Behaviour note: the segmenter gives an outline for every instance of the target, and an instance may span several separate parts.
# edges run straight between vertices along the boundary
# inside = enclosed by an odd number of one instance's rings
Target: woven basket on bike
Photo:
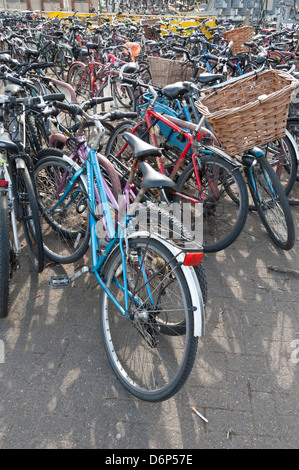
[[[249,52],[251,48],[244,46],[244,42],[251,42],[253,37],[254,30],[253,27],[249,26],[243,26],[245,27],[237,28],[233,29],[223,33],[223,37],[228,41],[233,41],[232,51],[234,55],[238,54],[239,53]]]
[[[180,60],[174,60],[157,57],[153,57],[149,56],[149,67],[153,85],[161,87],[174,83],[178,81],[190,81],[194,74],[194,69],[191,63]]]
[[[239,155],[256,146],[267,144],[283,137],[286,132],[286,120],[293,90],[298,86],[298,81],[288,73],[275,70],[268,70],[230,83],[219,91],[215,91],[201,100],[195,102],[196,106],[200,113],[204,115],[224,150],[230,155]]]

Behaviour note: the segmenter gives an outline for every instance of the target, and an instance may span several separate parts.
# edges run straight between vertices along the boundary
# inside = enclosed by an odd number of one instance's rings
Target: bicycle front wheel
[[[35,270],[39,273],[43,271],[44,267],[44,255],[42,233],[39,218],[38,207],[35,190],[27,168],[23,169],[19,169],[17,175],[17,200],[18,210],[22,223],[28,251],[30,259]]]
[[[289,137],[286,134],[286,136],[278,140],[272,142],[261,148],[262,148],[267,159],[271,165],[277,176],[283,188],[286,195],[289,195],[296,181],[297,171],[297,163],[296,150],[293,145]]]
[[[128,315],[124,315],[117,309],[107,293],[103,289],[100,302],[101,326],[105,349],[111,365],[117,377],[126,389],[135,396],[145,401],[156,402],[166,400],[178,392],[188,378],[195,359],[197,348],[197,339],[194,335],[194,322],[190,292],[181,267],[162,243],[149,237],[129,240],[129,250],[126,259],[126,269],[128,280],[128,289],[130,298]],[[120,250],[118,246],[108,261],[105,271],[105,280],[106,284],[120,304],[125,310],[124,287],[124,269]],[[183,330],[176,331],[176,325],[183,325]]]
[[[88,100],[90,98],[91,88],[91,81],[89,72],[87,66],[83,66],[77,63],[73,63],[70,67],[68,73],[67,82],[72,86],[75,91],[77,98],[78,103]]]
[[[295,240],[295,229],[293,220],[288,201],[278,178],[267,159],[263,155],[257,159],[257,164],[247,171],[250,191],[260,217],[262,222],[271,238],[277,246],[285,250],[289,250],[294,246]]]

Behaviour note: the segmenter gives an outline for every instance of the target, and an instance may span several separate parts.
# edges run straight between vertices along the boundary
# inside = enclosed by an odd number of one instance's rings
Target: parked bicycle
[[[35,176],[39,194],[38,198],[43,226],[48,225],[55,239],[76,237],[72,249],[77,259],[85,253],[90,241],[91,246],[92,266],[84,267],[71,278],[52,278],[51,283],[55,287],[67,284],[83,272],[92,271],[102,289],[100,304],[100,318],[105,349],[114,372],[123,385],[135,396],[148,401],[161,401],[169,398],[181,388],[191,371],[195,358],[198,337],[203,331],[204,306],[201,290],[193,266],[201,263],[202,254],[198,248],[194,251],[169,241],[155,233],[134,230],[134,219],[136,211],[148,187],[173,186],[173,180],[156,172],[149,171],[150,166],[143,161],[160,151],[128,135],[134,154],[131,176],[133,180],[137,165],[143,173],[143,185],[128,210],[115,227],[96,150],[101,138],[101,123],[96,120],[100,133],[90,147],[85,146],[86,158],[82,167],[68,158],[50,157],[41,159],[35,167]],[[104,218],[108,237],[106,247],[101,247],[97,234],[97,225]],[[85,113],[80,106],[57,103],[57,108],[79,115]],[[61,262],[68,257],[68,245],[60,253]],[[101,213],[97,208],[96,187],[101,205]]]

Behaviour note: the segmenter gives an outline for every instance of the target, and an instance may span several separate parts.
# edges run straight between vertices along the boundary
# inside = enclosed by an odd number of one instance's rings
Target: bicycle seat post
[[[200,130],[205,120],[205,116],[203,115],[200,120],[194,132],[197,134]]]

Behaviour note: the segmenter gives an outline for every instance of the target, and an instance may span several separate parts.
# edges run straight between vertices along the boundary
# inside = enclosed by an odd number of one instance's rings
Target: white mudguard
[[[289,139],[291,141],[291,145],[292,144],[296,154],[296,157],[299,165],[299,151],[298,146],[295,140],[289,131],[286,131],[286,135]]]

